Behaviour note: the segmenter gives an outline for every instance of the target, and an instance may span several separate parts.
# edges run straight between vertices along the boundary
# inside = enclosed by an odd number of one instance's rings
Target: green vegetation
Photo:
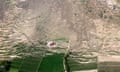
[[[84,2],[83,3],[89,0],[80,0],[80,2]]]
[[[11,68],[9,72],[18,72],[18,69],[15,68]]]
[[[10,71],[8,72],[18,72],[18,70],[23,60],[24,59],[16,59],[12,60],[12,65],[11,63]]]
[[[101,17],[99,18],[103,18],[104,15],[102,11],[101,10],[99,14],[97,14]]]
[[[64,68],[63,63],[64,54],[58,54],[54,53],[56,54],[50,55],[47,56],[42,59],[40,56],[39,58],[33,57],[27,57],[23,59],[16,59],[12,61],[12,63],[11,68],[9,72],[24,72],[28,71],[30,72],[34,72],[38,70],[38,72],[64,72]],[[71,62],[69,62],[71,72],[72,71],[87,70],[95,69],[97,68],[97,64],[95,63],[80,64],[80,63],[73,61]]]
[[[120,70],[112,69],[106,69],[102,70],[97,71],[99,72],[120,72]]]
[[[42,56],[45,51],[47,51],[45,47],[44,47],[40,44],[41,45],[37,45],[33,44],[35,45],[28,44],[30,45],[23,43],[18,43],[14,45],[13,48],[14,50],[9,51],[9,55],[14,55],[14,54],[21,57],[32,56]],[[14,51],[15,50],[17,51]]]
[[[42,72],[64,72],[63,61],[64,54],[52,54],[54,55],[49,55],[45,57],[42,59],[42,57],[27,57],[23,59],[15,59],[12,61],[11,68],[9,72],[37,72],[35,71]]]
[[[79,63],[75,62],[77,63],[73,62],[75,63],[69,63],[70,65],[70,70],[73,71],[88,70],[97,69],[97,63],[91,63],[83,64]]]
[[[58,53],[54,53],[47,51],[45,52],[48,53],[52,53],[47,55],[46,53],[46,56],[39,55],[35,56],[29,56],[31,55],[25,56],[21,57],[23,58],[18,58],[11,61],[11,65],[10,70],[9,72],[37,72],[35,71],[42,72],[64,72],[64,62],[63,64],[64,58],[64,54],[62,53],[63,54]],[[97,66],[96,63],[92,63],[82,64],[79,63],[74,61],[75,60],[68,61],[69,64],[67,65],[70,67],[70,71],[74,71],[87,70],[96,69]],[[14,45],[14,49],[15,47],[18,51],[17,50],[18,55],[20,53],[31,53],[37,51],[37,52],[39,51],[36,47],[32,46],[29,46],[22,43],[21,43]],[[69,40],[65,38],[58,38],[55,40],[60,41],[65,41],[65,42]],[[39,54],[41,52],[40,50]]]
[[[98,64],[98,72],[120,72],[120,65],[119,67],[120,63],[120,62],[102,62]]]
[[[118,4],[119,2],[120,4],[120,0],[116,0]]]
[[[64,37],[58,37],[53,40],[55,41],[60,41],[65,42],[69,42],[69,39],[68,39]]]
[[[38,72],[38,68],[42,66],[40,65],[42,61],[42,57],[27,57],[24,59],[23,60],[19,68],[19,72]]]
[[[41,64],[41,67],[39,68],[39,72],[64,72],[63,61],[64,54],[53,54],[55,55],[47,56],[43,59],[43,60]]]

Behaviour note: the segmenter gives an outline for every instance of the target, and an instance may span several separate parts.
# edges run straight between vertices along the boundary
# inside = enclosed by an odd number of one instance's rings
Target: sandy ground
[[[110,55],[106,56],[98,56],[98,62],[108,62],[106,61],[111,62],[120,62],[120,56]]]
[[[97,72],[97,70],[83,70],[81,71],[73,71],[76,72]]]

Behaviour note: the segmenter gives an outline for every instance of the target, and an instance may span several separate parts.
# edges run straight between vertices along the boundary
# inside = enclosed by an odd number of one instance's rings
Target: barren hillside
[[[119,49],[120,47],[120,33],[119,29],[120,23],[119,24],[120,14],[120,5],[114,0],[10,0],[4,1],[6,0],[0,0],[0,44],[1,48],[0,52],[3,52],[5,48],[9,49],[13,45],[17,43],[18,42],[25,42],[30,43],[28,42],[36,43],[39,41],[49,41],[54,39],[55,38],[60,37],[64,37],[69,39],[70,41],[71,51],[74,52],[80,52],[82,51],[86,53],[86,55],[93,55],[97,56],[98,52],[101,52],[98,54],[106,54],[119,55],[120,51]]]

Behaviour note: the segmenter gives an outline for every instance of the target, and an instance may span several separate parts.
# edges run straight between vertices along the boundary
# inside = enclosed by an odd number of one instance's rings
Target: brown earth
[[[9,46],[17,42],[31,42],[35,43],[42,40],[43,41],[48,41],[58,37],[64,37],[69,39],[70,40],[70,44],[72,51],[78,52],[82,50],[86,52],[96,52],[96,53],[101,52],[98,54],[115,54],[119,55],[119,50],[120,44],[119,39],[120,41],[119,22],[120,16],[119,11],[120,13],[119,5],[114,5],[111,9],[108,5],[108,3],[103,0],[27,0],[23,1],[19,0],[8,0],[8,2],[3,1],[5,0],[0,0],[0,17],[1,21],[0,26],[0,31],[1,37],[0,35],[1,40],[0,41],[1,47],[4,47]]]

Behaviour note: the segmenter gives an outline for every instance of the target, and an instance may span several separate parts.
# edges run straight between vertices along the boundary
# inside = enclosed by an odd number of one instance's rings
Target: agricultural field
[[[100,64],[99,62],[98,71],[99,72],[119,72],[120,70],[120,63],[118,62],[101,62]]]
[[[47,71],[56,72],[64,72],[65,69],[64,68],[63,62],[64,54],[57,54],[53,55],[47,56],[42,59],[40,56],[40,58],[36,57],[38,58],[34,57],[27,57],[24,59],[15,59],[11,61],[10,71],[8,72],[27,72],[25,71],[33,72],[37,71],[38,72],[49,72]],[[69,66],[70,70],[69,71],[71,72],[85,70],[87,69],[88,70],[96,69],[96,65],[95,63],[81,64],[76,62],[76,64],[73,60],[70,64],[69,62]],[[47,66],[47,70],[46,68]]]
[[[34,71],[41,72],[48,72],[49,71],[54,72],[58,71],[56,72],[64,72],[63,61],[63,56],[62,55],[60,56],[61,55],[56,56],[58,55],[54,55],[52,56],[46,56],[46,57],[42,59],[41,57],[36,57],[38,58],[34,57],[27,57],[24,59],[16,59],[12,61],[11,68],[9,72],[27,72],[25,71],[32,72],[36,72]],[[46,68],[47,66],[47,70]]]

